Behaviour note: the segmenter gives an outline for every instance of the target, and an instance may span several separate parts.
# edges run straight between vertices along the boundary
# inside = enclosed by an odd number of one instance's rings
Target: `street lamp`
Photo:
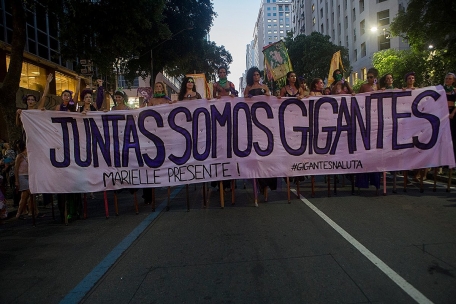
[[[177,32],[168,38],[152,48],[151,48],[150,52],[151,60],[151,72],[150,85],[153,89],[155,81],[154,80],[154,74],[153,55],[153,50],[160,46],[164,43],[170,40],[177,35],[185,31],[194,29],[191,27],[189,28],[185,28]]]

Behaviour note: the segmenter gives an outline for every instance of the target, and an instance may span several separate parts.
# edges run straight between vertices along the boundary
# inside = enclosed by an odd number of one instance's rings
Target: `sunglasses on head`
[[[374,78],[374,76],[367,76],[368,79],[370,79]]]
[[[188,81],[186,82],[193,83],[194,83],[194,80],[192,79],[188,79]]]

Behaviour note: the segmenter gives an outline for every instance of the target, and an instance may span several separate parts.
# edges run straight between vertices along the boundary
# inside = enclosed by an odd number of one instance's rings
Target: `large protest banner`
[[[302,100],[260,96],[249,98],[223,98],[219,100],[196,100],[126,111],[77,113],[33,110],[23,111],[22,120],[26,131],[29,160],[30,190],[34,193],[90,192],[129,187],[158,187],[215,180],[308,175],[390,171],[455,165],[445,92],[441,86],[412,90],[392,90],[354,96],[321,96]]]

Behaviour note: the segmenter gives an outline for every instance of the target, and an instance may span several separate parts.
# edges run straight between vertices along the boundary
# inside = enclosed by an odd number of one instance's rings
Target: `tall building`
[[[408,48],[408,44],[399,37],[391,37],[389,30],[389,25],[399,11],[405,9],[407,5],[408,0],[292,0],[292,29],[295,36],[301,34],[308,35],[314,31],[330,36],[333,43],[348,48],[349,52],[349,59],[353,70],[349,80],[352,84],[357,79],[365,80],[367,71],[372,65],[372,57],[375,52],[391,48],[400,50]]]
[[[280,40],[284,40],[288,32],[290,32],[292,28],[292,0],[262,0],[254,30],[253,39],[253,47],[255,51],[255,55],[258,59],[258,63],[257,65],[260,69],[264,69],[264,57],[262,51],[265,46]],[[246,69],[250,68],[247,61]]]

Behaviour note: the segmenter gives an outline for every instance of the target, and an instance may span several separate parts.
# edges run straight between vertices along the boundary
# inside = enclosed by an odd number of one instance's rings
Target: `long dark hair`
[[[252,66],[247,72],[246,78],[246,82],[248,86],[252,86],[254,84],[253,77],[254,72],[258,72],[261,76],[260,70],[256,66]]]
[[[296,73],[292,71],[289,71],[286,76],[286,85],[290,85],[289,81],[289,77],[294,73],[296,75]],[[300,88],[300,83],[298,78],[296,77],[296,81],[294,85],[299,91]]]
[[[187,89],[187,84],[189,81],[189,79],[192,79],[194,84],[192,90],[194,92],[196,92],[196,86],[195,81],[193,77],[184,77],[184,78],[181,85],[180,91],[178,96],[178,100],[181,101],[184,99]]]

